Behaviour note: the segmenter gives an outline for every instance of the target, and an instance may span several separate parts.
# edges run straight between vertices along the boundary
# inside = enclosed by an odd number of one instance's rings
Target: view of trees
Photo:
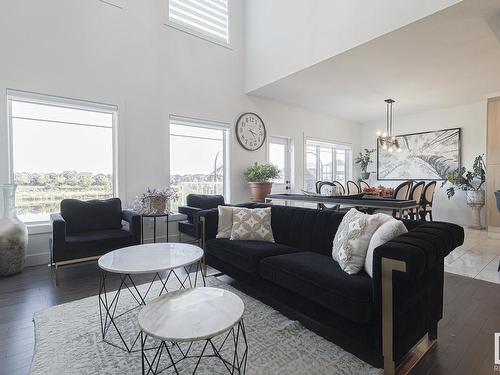
[[[95,174],[87,172],[65,171],[61,173],[31,173],[25,172],[15,173],[14,178],[14,182],[18,185],[16,195],[16,207],[18,215],[23,219],[28,221],[43,220],[47,220],[50,213],[59,211],[59,204],[62,199],[70,198],[86,200],[91,199],[105,199],[113,196],[112,181],[112,176],[108,174]]]
[[[187,195],[192,193],[201,194],[223,194],[223,177],[224,169],[222,165],[213,172],[209,174],[197,174],[175,175],[171,175],[170,180],[170,186],[176,189],[179,195],[179,201],[171,203],[171,209],[176,210],[178,206],[185,204],[185,199]]]

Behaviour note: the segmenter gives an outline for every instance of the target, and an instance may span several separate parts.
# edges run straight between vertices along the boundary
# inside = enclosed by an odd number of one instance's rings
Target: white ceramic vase
[[[481,224],[481,209],[485,203],[485,190],[467,190],[466,193],[467,205],[472,208],[472,213],[473,223],[471,228],[476,229],[483,229],[483,226]]]
[[[0,276],[5,276],[18,273],[22,271],[24,267],[27,247],[28,243],[28,232],[25,224],[19,220],[16,214],[15,207],[15,197],[16,185],[0,185],[0,195],[3,199],[0,208]]]

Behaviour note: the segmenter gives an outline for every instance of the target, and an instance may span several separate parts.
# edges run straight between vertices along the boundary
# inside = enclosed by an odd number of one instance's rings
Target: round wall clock
[[[266,129],[264,123],[260,117],[254,113],[248,112],[241,115],[238,119],[236,123],[236,135],[237,139],[241,146],[247,150],[252,151],[258,150],[264,144],[266,137]]]

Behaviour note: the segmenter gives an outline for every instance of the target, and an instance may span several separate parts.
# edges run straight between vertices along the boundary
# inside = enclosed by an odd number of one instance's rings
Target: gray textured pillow
[[[233,225],[230,240],[245,240],[262,241],[275,242],[274,239],[271,224],[271,207],[267,208],[259,208],[255,209],[241,208],[233,208]]]
[[[349,274],[356,274],[363,268],[370,240],[372,236],[380,225],[380,214],[370,215],[362,213],[353,208],[345,214],[336,233],[333,243],[332,252],[333,259],[338,262],[342,270]]]
[[[215,238],[230,238],[232,230],[233,224],[233,207],[225,206],[218,206],[218,232]]]

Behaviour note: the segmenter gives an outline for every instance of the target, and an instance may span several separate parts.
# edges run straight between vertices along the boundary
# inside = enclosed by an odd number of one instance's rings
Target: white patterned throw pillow
[[[373,255],[374,249],[383,244],[403,234],[409,232],[403,223],[403,222],[390,217],[390,220],[385,222],[376,230],[371,239],[368,248],[365,260],[364,267],[365,270],[370,277],[372,277],[373,269]]]
[[[233,224],[233,207],[227,206],[218,206],[218,230],[216,238],[230,238],[232,230]]]
[[[333,259],[338,262],[342,270],[349,274],[357,274],[363,267],[368,247],[372,236],[379,226],[383,218],[381,214],[371,215],[365,214],[353,208],[344,215],[334,238],[332,252]]]
[[[271,224],[271,207],[267,208],[258,208],[254,209],[242,208],[233,208],[233,225],[230,240],[244,240],[263,241],[274,242],[274,239]]]

